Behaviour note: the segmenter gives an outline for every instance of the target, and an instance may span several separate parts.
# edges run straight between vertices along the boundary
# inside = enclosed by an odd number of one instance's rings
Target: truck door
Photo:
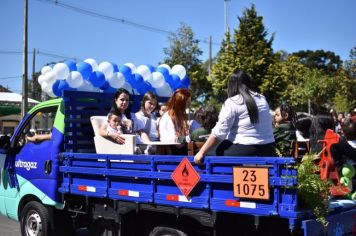
[[[8,217],[16,219],[17,217],[18,204],[21,196],[27,194],[33,194],[42,200],[45,196],[54,201],[58,198],[56,196],[58,164],[57,155],[61,148],[63,141],[63,134],[53,125],[59,108],[58,104],[53,104],[52,106],[48,106],[41,108],[26,116],[20,124],[18,129],[11,140],[11,146],[5,162],[5,169],[1,175],[3,180],[0,186],[0,194],[3,190],[3,196],[0,196],[3,200]],[[40,139],[40,137],[48,137],[43,140],[33,141],[29,141],[35,136]]]

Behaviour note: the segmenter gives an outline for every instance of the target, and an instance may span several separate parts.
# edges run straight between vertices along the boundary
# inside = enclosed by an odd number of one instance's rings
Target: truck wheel
[[[21,226],[21,232],[22,236],[45,236],[49,235],[50,223],[49,213],[46,207],[39,203],[34,201],[30,201],[32,202],[27,203],[24,208],[21,214],[20,222]]]
[[[180,230],[173,228],[169,227],[157,226],[158,227],[154,227],[152,231],[150,232],[149,236],[188,236],[187,234]]]

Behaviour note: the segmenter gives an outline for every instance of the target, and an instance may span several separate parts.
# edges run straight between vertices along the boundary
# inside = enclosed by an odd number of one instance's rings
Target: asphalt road
[[[21,236],[20,226],[19,222],[9,219],[6,217],[2,215],[0,215],[0,236]],[[87,236],[89,235],[87,231],[83,229],[79,230],[78,229],[76,236]]]
[[[0,235],[3,236],[21,236],[20,227],[20,223],[10,219],[2,215],[0,215]]]

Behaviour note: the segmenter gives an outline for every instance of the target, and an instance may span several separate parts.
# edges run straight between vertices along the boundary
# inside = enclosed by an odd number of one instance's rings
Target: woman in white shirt
[[[191,92],[187,89],[177,89],[167,103],[167,111],[163,115],[160,120],[158,125],[159,127],[159,135],[162,142],[174,143],[179,142],[184,143],[187,136],[189,136],[188,118],[185,109],[189,107],[191,100]],[[184,150],[183,146],[174,146],[172,152],[175,154],[186,154],[186,150]]]
[[[157,119],[153,112],[156,109],[157,105],[157,98],[155,94],[151,92],[147,92],[143,97],[140,110],[132,115],[132,119],[134,124],[134,131],[139,134],[142,142],[156,141],[158,140]]]
[[[205,144],[195,156],[194,159],[197,164],[201,164],[207,152],[217,143],[222,140],[217,149],[217,155],[232,156],[275,156],[274,146],[274,139],[272,125],[272,118],[269,112],[269,106],[264,96],[253,91],[250,77],[242,70],[236,69],[230,77],[228,83],[228,98],[223,105],[219,115],[219,119],[211,134]]]

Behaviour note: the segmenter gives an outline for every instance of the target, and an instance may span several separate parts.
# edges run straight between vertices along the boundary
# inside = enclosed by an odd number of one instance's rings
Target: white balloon
[[[169,72],[170,75],[172,72],[172,71],[169,65],[165,64],[162,64],[157,67],[162,67],[166,68]]]
[[[41,84],[41,87],[42,91],[47,93],[49,90],[52,90],[52,85],[48,83],[45,81]]]
[[[70,70],[69,70],[68,66],[64,63],[58,63],[53,67],[53,71],[55,74],[57,79],[60,80],[64,80],[68,78]]]
[[[137,68],[136,73],[141,75],[145,81],[149,80],[151,75],[151,72],[148,66],[144,65],[141,65]]]
[[[136,73],[137,70],[135,65],[132,63],[125,63],[124,65],[128,66],[129,67],[130,67],[132,74]]]
[[[50,91],[48,91],[46,92],[48,96],[52,97],[53,98],[57,97],[53,92],[51,87]]]
[[[158,88],[164,85],[165,81],[164,76],[163,77],[162,73],[158,72],[153,72],[152,75],[152,79],[149,81],[152,86],[152,87],[157,88]]]
[[[56,74],[52,71],[47,72],[44,76],[44,81],[50,84],[53,84],[56,80]]]
[[[83,61],[91,65],[93,71],[98,71],[98,65],[95,59],[90,58],[86,59]]]
[[[81,86],[83,83],[83,78],[80,72],[76,71],[72,71],[69,76],[66,80],[67,84],[68,82],[69,87],[73,88],[77,88]]]
[[[132,89],[131,85],[127,82],[125,82],[125,84],[121,87],[125,89],[130,93],[128,94],[132,94]]]
[[[89,92],[94,91],[94,86],[87,80],[83,80],[83,81],[82,85],[77,88],[78,91],[87,91]]]
[[[185,70],[184,66],[177,64],[179,65],[174,65],[172,68],[172,74],[175,74],[179,76],[181,80],[186,76],[186,68]]]
[[[168,83],[164,82],[166,83],[162,84],[164,85],[158,88],[156,88],[157,95],[163,97],[168,97],[172,96],[173,92],[170,87]]]
[[[113,76],[112,76],[107,79],[111,87],[115,88],[119,88],[123,86],[125,82],[125,78],[123,74],[120,72],[116,72],[118,73],[114,73]]]
[[[48,72],[53,70],[52,69],[50,66],[44,66],[41,70],[41,74],[44,75]]]
[[[38,78],[38,82],[41,86],[42,84],[45,80],[45,76],[41,74],[41,76],[40,74]]]
[[[106,61],[101,63],[100,62],[98,69],[100,71],[104,74],[106,79],[110,77],[111,77],[114,72],[114,69],[112,63]]]

